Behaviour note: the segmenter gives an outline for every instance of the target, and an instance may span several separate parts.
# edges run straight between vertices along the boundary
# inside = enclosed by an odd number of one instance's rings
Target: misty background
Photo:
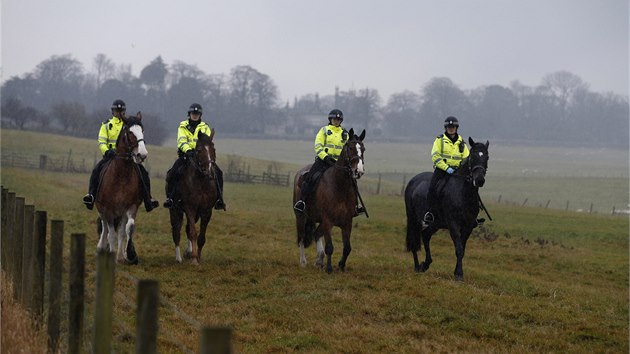
[[[369,130],[371,139],[385,141],[430,141],[441,132],[443,119],[452,114],[460,119],[460,132],[466,136],[510,143],[536,143],[544,145],[628,147],[629,122],[628,97],[611,92],[601,93],[591,91],[588,84],[577,75],[567,71],[552,72],[541,78],[538,86],[528,86],[514,80],[509,86],[492,84],[464,91],[448,77],[436,77],[418,85],[421,90],[403,90],[383,99],[376,88],[352,89],[337,87],[331,92],[305,94],[290,101],[281,101],[273,78],[248,65],[235,66],[228,73],[208,74],[196,66],[179,60],[167,65],[160,55],[142,68],[139,76],[132,75],[129,65],[116,63],[105,54],[97,54],[88,68],[70,54],[54,55],[38,64],[31,72],[11,78],[2,84],[2,127],[44,131],[83,137],[95,137],[100,122],[110,118],[109,106],[114,99],[121,98],[127,103],[128,115],[144,111],[147,142],[160,145],[172,136],[179,122],[186,118],[187,107],[194,101],[204,106],[203,118],[224,137],[242,137],[300,139],[312,139],[317,129],[327,123],[327,113],[333,108],[340,108],[345,114],[344,127]]]
[[[429,142],[441,131],[445,116],[458,116],[462,135],[517,144],[628,147],[628,91],[629,5],[627,0],[533,0],[521,2],[498,0],[399,1],[357,0],[336,1],[248,0],[188,0],[176,3],[165,0],[148,2],[71,0],[52,2],[37,0],[4,0],[1,5],[2,21],[1,85],[2,127],[34,130],[94,138],[100,122],[108,118],[110,102],[120,97],[127,102],[129,115],[141,109],[145,115],[148,141],[156,145],[173,138],[177,124],[192,101],[204,105],[204,119],[217,129],[218,136],[313,140],[316,129],[327,123],[326,115],[333,107],[344,110],[346,128],[367,129],[369,138],[382,141]]]

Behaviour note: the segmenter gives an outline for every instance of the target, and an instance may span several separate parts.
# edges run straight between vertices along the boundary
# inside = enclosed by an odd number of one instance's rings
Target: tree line
[[[558,71],[545,75],[538,86],[531,87],[514,80],[508,87],[494,84],[481,86],[471,90],[463,90],[448,77],[435,77],[422,85],[418,91],[406,90],[392,94],[384,103],[377,89],[371,88],[342,90],[335,86],[334,92],[322,95],[314,93],[294,98],[292,102],[281,102],[277,87],[272,78],[248,65],[235,66],[229,73],[207,74],[196,66],[180,61],[167,65],[159,55],[143,68],[138,77],[132,74],[130,65],[115,63],[104,54],[95,55],[90,71],[80,62],[68,54],[54,55],[38,64],[32,72],[10,78],[2,83],[2,127],[35,130],[85,137],[95,137],[99,124],[110,117],[109,106],[114,99],[121,98],[127,103],[128,115],[142,109],[147,125],[146,138],[149,143],[159,144],[173,135],[178,122],[185,119],[187,107],[194,101],[203,105],[205,119],[224,136],[257,137],[278,137],[311,139],[317,129],[326,123],[327,112],[335,107],[345,112],[345,126],[368,130],[372,139],[388,141],[428,141],[441,131],[442,120],[452,114],[460,119],[462,133],[481,139],[549,145],[628,147],[629,119],[628,97],[609,92],[605,93],[592,92],[580,77],[567,71]]]

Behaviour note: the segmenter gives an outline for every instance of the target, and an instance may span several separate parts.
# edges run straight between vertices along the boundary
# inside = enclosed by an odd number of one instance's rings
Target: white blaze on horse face
[[[356,145],[357,155],[359,158],[359,160],[357,164],[357,177],[359,177],[365,173],[363,159],[362,153],[361,146],[358,142]]]
[[[134,156],[138,156],[142,160],[146,159],[148,152],[144,143],[142,127],[139,125],[135,125],[129,128],[129,129],[136,137],[136,138],[139,142],[136,148],[134,148]]]
[[[213,161],[211,159],[211,155],[209,146],[205,146],[204,148],[207,154],[209,163],[208,164],[208,171],[211,171]]]

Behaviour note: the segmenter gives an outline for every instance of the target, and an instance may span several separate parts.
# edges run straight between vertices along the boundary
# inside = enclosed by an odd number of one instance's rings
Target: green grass
[[[433,263],[427,273],[414,273],[412,256],[404,250],[405,218],[403,197],[390,193],[363,195],[371,218],[356,218],[352,235],[353,248],[344,274],[336,270],[330,275],[312,266],[316,251],[307,248],[308,267],[299,268],[290,188],[227,183],[225,189],[228,212],[214,212],[200,266],[176,263],[167,210],[160,208],[149,214],[140,211],[137,221],[136,242],[141,264],[117,267],[113,348],[117,353],[134,351],[136,279],[158,279],[164,304],[160,310],[158,352],[179,354],[182,345],[196,352],[200,329],[186,321],[187,315],[199,324],[232,326],[235,351],[247,353],[276,352],[337,352],[352,353],[383,352],[628,352],[629,222],[627,217],[520,206],[520,202],[497,204],[494,197],[484,198],[494,220],[475,232],[468,243],[464,260],[465,283],[454,282],[455,255],[449,235],[441,231],[432,239]],[[86,210],[81,203],[90,176],[8,168],[1,169],[2,185],[48,213],[48,219],[63,219],[65,234],[87,233],[86,342],[90,342],[93,317],[96,234],[96,213]],[[94,141],[57,137],[28,133],[24,135],[2,131],[3,154],[10,149],[42,149],[92,153],[96,149]],[[174,148],[148,147],[154,174],[172,162]],[[338,262],[341,251],[340,231],[335,230],[333,264]],[[163,200],[163,179],[152,178],[153,193]],[[360,180],[361,190],[373,189],[374,180]],[[584,176],[617,184],[611,176]],[[490,179],[482,194],[503,181]],[[263,171],[269,162],[250,160]],[[292,167],[291,161],[281,161],[278,166]],[[68,257],[69,236],[63,253]],[[551,176],[536,176],[551,182]],[[553,183],[562,186],[562,177]]]

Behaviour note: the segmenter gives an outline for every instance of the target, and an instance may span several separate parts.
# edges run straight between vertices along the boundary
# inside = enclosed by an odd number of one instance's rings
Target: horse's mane
[[[129,127],[136,125],[138,125],[142,127],[143,129],[143,125],[140,118],[138,118],[135,116],[131,116],[127,117],[123,120],[124,124],[128,126]]]

